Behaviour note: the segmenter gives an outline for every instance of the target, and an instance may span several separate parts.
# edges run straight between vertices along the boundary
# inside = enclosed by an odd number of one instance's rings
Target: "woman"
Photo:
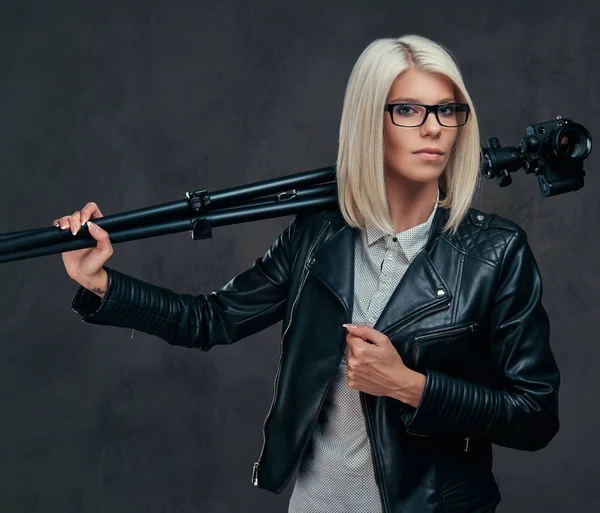
[[[341,121],[337,173],[339,210],[298,214],[263,256],[217,291],[207,295],[180,294],[136,279],[103,265],[113,252],[108,233],[87,222],[98,247],[62,254],[68,274],[80,284],[71,304],[87,323],[134,328],[159,337],[172,344],[208,350],[216,344],[230,344],[282,320],[282,345],[272,404],[264,426],[264,445],[251,475],[254,485],[280,494],[298,470],[289,512],[444,512],[469,513],[493,511],[501,498],[492,471],[492,443],[521,450],[538,450],[546,446],[559,429],[557,400],[560,377],[549,343],[549,321],[542,303],[542,282],[524,230],[510,220],[470,208],[478,179],[479,133],[474,109],[455,61],[445,49],[428,39],[412,35],[396,39],[377,39],[364,50],[350,75]],[[57,222],[76,231],[88,220],[103,216],[95,203],[89,203],[80,211]]]

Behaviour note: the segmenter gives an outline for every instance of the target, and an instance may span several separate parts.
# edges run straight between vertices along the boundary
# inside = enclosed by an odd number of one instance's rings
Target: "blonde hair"
[[[440,178],[440,187],[445,197],[440,196],[439,205],[449,209],[449,218],[443,229],[454,234],[472,204],[478,183],[480,154],[480,142],[477,118],[472,101],[466,89],[460,70],[450,52],[440,45],[426,38],[415,35],[407,35],[400,38],[390,38],[378,39],[369,44],[359,57],[350,75],[345,95],[340,125],[338,153],[336,167],[338,190],[338,203],[345,221],[354,228],[363,227],[367,224],[375,225],[386,233],[395,233],[394,225],[390,216],[385,188],[383,160],[384,145],[383,140],[384,105],[392,83],[401,72],[413,68],[446,76],[454,83],[457,102],[467,103],[471,111],[467,124],[459,128],[453,148],[445,169]]]

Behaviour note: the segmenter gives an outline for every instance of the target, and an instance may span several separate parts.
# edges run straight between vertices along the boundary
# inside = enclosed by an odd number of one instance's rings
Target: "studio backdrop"
[[[415,33],[443,44],[455,55],[477,110],[483,142],[494,136],[504,145],[517,145],[529,125],[563,115],[585,125],[593,136],[600,133],[600,21],[598,2],[440,1],[263,1],[1,0],[0,9],[0,232],[51,227],[52,221],[96,201],[105,216],[185,198],[186,191],[223,189],[335,164],[342,102],[349,75],[358,56],[373,39]],[[234,344],[203,351],[172,346],[160,339],[122,328],[85,325],[70,307],[77,284],[67,276],[59,254],[0,264],[0,511],[8,513],[160,513],[285,512],[293,483],[279,495],[255,488],[250,477],[263,443],[263,424],[271,402],[280,346],[281,323]],[[551,321],[551,345],[561,371],[560,432],[544,450],[529,453],[494,446],[494,470],[503,498],[497,511],[514,513],[593,512],[600,510],[597,369],[600,364],[598,328],[600,184],[598,151],[586,160],[585,186],[578,192],[543,198],[534,176],[515,171],[511,186],[500,188],[495,180],[481,180],[474,207],[511,218],[526,230],[545,284],[543,301]],[[262,256],[291,219],[291,215],[214,229],[212,239],[193,241],[186,232],[117,244],[108,265],[126,274],[180,293],[210,294]]]

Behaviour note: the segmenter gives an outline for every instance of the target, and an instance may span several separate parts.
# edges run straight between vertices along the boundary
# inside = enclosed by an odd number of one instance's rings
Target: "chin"
[[[393,174],[395,178],[404,181],[424,184],[439,180],[443,172],[443,169],[433,169],[430,167],[425,168],[419,168],[411,170],[413,172],[407,173],[398,171],[394,171]]]

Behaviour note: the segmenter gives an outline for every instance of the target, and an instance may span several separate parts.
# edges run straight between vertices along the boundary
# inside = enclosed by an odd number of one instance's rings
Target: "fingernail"
[[[72,234],[75,235],[76,235],[77,231],[75,227],[72,227],[71,230]]]
[[[89,222],[87,223],[90,230],[95,231],[98,229],[98,226],[92,222],[91,221],[87,221]]]
[[[342,326],[346,327],[348,329],[354,329],[358,327],[357,325],[351,324],[343,324]]]
[[[58,220],[55,220],[53,223],[54,226],[57,227],[59,226],[59,224]]]

